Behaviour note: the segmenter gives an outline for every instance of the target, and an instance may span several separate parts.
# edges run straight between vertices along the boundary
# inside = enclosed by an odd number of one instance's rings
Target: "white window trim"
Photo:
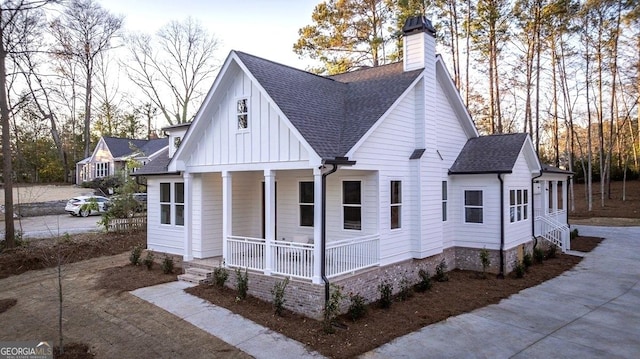
[[[340,198],[341,212],[340,210],[341,223],[342,225],[340,227],[342,231],[347,232],[362,232],[364,227],[363,205],[364,199],[364,193],[365,183],[364,179],[360,178],[350,178],[346,177],[340,179],[340,183],[339,187],[340,193]],[[350,182],[355,181],[360,182],[360,205],[348,204],[344,204],[344,182]],[[360,229],[345,229],[344,226],[345,222],[344,213],[344,207],[360,207]]]
[[[486,219],[484,207],[486,202],[485,199],[485,188],[477,188],[472,187],[468,188],[462,188],[462,222],[466,225],[483,225],[486,223]],[[482,194],[482,206],[467,206],[465,203],[465,191],[480,191]],[[466,222],[466,208],[478,208],[482,209],[482,222],[478,223],[479,222]]]
[[[442,220],[443,222],[447,222],[449,217],[448,212],[449,214],[449,208],[448,204],[449,200],[449,185],[447,180],[443,180],[442,182],[441,180],[441,215],[443,216]],[[443,184],[445,187],[446,185],[446,190],[442,191]],[[442,197],[446,197],[447,198],[442,198]]]
[[[400,231],[403,229],[403,223],[402,219],[403,215],[403,211],[402,207],[403,203],[403,195],[402,197],[403,189],[403,183],[402,179],[390,178],[388,184],[389,182],[389,197],[388,195],[389,201],[389,230],[393,232]],[[400,194],[399,203],[395,204],[391,203],[392,191],[392,182],[400,182]],[[391,209],[393,207],[399,207],[399,217],[398,219],[399,223],[397,228],[392,228]]]
[[[234,123],[236,130],[237,134],[245,133],[249,131],[251,127],[251,109],[250,96],[240,96],[235,98],[233,105],[233,113]],[[241,113],[237,110],[239,100],[246,100],[247,104],[247,109],[246,113]],[[246,114],[247,118],[247,126],[244,128],[240,128],[239,125],[238,116],[242,114]]]
[[[312,226],[303,226],[301,223],[301,219],[302,213],[301,209],[303,205],[307,206],[311,206],[314,207],[314,212],[315,210],[315,200],[316,202],[315,193],[315,184],[313,180],[314,179],[308,180],[306,180],[302,179],[298,181],[298,214],[297,218],[298,222],[298,227],[307,229],[308,228],[313,228],[315,227],[315,211],[313,215],[314,217],[312,219],[314,223]],[[300,191],[301,183],[303,183],[306,182],[311,183],[314,189],[314,201],[310,203],[306,203],[300,202],[300,197],[301,193]]]
[[[184,207],[183,212],[183,216],[186,211],[186,193],[183,193],[183,198],[184,202],[178,204],[175,199],[176,191],[176,183],[182,183],[184,187],[184,181],[176,180],[164,180],[159,182],[158,189],[159,200],[158,205],[159,206],[158,219],[157,223],[164,227],[177,228],[184,228],[184,224],[180,225],[176,224],[176,206],[182,205]],[[170,223],[162,223],[162,205],[170,205]],[[169,183],[169,202],[163,202],[160,194],[162,184]]]
[[[110,163],[108,162],[96,162],[95,165],[95,178],[101,178],[109,176],[110,168]]]
[[[525,188],[510,188],[507,200],[508,200],[509,210],[508,214],[509,216],[509,222],[513,224],[527,221],[530,219],[529,210],[529,189]],[[511,206],[511,193],[513,190],[515,193],[515,204]],[[520,206],[521,210],[521,219],[517,219],[517,211]],[[514,210],[514,221],[511,220],[511,213],[512,207]],[[519,190],[522,197],[518,198],[517,194]],[[521,203],[517,203],[519,199],[522,200]]]

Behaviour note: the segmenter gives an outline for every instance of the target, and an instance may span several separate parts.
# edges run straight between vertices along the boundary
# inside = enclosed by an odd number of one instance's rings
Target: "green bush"
[[[151,251],[147,251],[147,254],[144,260],[143,259],[143,263],[147,268],[149,270],[151,270],[154,262],[154,255]]]
[[[448,267],[444,258],[443,258],[440,263],[436,266],[436,272],[435,279],[439,282],[445,282],[449,280],[449,278],[447,272]]]
[[[532,266],[533,262],[533,258],[531,254],[532,253],[526,252],[523,257],[523,261],[522,262],[525,267],[525,269],[527,269]]]
[[[546,255],[546,257],[547,259],[556,258],[557,254],[557,248],[556,246],[552,244],[548,249]]]
[[[517,278],[523,278],[526,270],[525,271],[525,267],[520,261],[516,260],[514,263],[514,271]]]
[[[174,271],[174,263],[173,258],[167,255],[165,255],[161,264],[161,268],[164,274],[172,274]]]
[[[430,289],[432,285],[431,280],[430,274],[427,270],[423,269],[420,269],[418,273],[420,280],[416,285],[415,287],[417,292],[423,292]]]
[[[577,228],[573,229],[570,233],[570,239],[572,240],[579,236],[579,232]]]
[[[222,262],[218,267],[214,269],[214,281],[215,285],[221,288],[224,287],[229,276],[228,270],[222,266]]]
[[[285,296],[285,291],[290,279],[287,278],[286,277],[284,281],[276,282],[271,290],[271,294],[273,295],[273,302],[275,313],[276,315],[281,316],[284,309],[284,305],[286,301]]]
[[[381,308],[390,308],[392,303],[392,298],[393,284],[386,280],[383,281],[383,282],[378,285],[378,290],[380,294],[380,297],[379,304]]]
[[[400,289],[398,293],[398,298],[400,301],[404,301],[410,298],[413,294],[410,280],[406,277],[406,272],[402,277],[399,284],[400,285]]]
[[[350,295],[350,305],[348,309],[348,313],[354,322],[358,319],[362,318],[366,315],[367,309],[366,303],[364,298],[359,293],[354,295]]]
[[[235,272],[236,274],[236,281],[237,279],[236,287],[238,295],[238,298],[242,300],[246,299],[247,294],[248,290],[248,273],[246,267],[244,273],[241,272],[240,268],[236,268]]]
[[[130,254],[129,259],[129,260],[131,264],[136,266],[140,264],[140,260],[142,253],[143,248],[140,246],[134,246]]]
[[[486,279],[486,271],[489,266],[490,266],[491,262],[489,252],[486,248],[482,248],[484,249],[481,249],[479,255],[482,267],[482,277]]]
[[[535,247],[533,251],[533,255],[535,262],[539,264],[542,263],[545,257],[545,254],[541,247]]]
[[[323,312],[323,331],[328,334],[334,333],[333,323],[339,314],[340,304],[344,297],[341,291],[341,287],[334,285],[330,285],[333,290],[330,295],[329,300],[325,304]]]

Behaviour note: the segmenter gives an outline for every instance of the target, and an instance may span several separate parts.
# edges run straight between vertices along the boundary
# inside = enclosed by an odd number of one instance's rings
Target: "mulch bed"
[[[131,291],[136,289],[160,284],[175,281],[177,280],[177,273],[182,273],[181,267],[175,267],[173,273],[169,274],[165,274],[160,268],[160,263],[154,263],[153,269],[149,270],[144,265],[139,265],[135,266],[131,264],[115,267],[107,268],[101,271],[98,279],[96,283],[96,289],[105,289],[111,291],[122,292]]]
[[[589,252],[594,249],[602,242],[603,238],[595,237],[582,236],[578,236],[578,237],[571,239],[570,245],[570,249],[573,250],[583,252]]]
[[[7,298],[3,299],[0,299],[0,313],[3,313],[12,307],[17,304],[17,299],[13,298]]]
[[[54,346],[54,358],[59,359],[87,359],[94,358],[95,354],[90,352],[90,349],[88,345],[83,343],[69,343],[63,345],[64,349],[64,353],[60,354],[60,346]]]
[[[0,254],[0,279],[13,275],[20,274],[29,270],[34,270],[58,266],[58,257],[63,264],[67,264],[98,257],[118,254],[129,251],[135,246],[146,246],[146,231],[140,231],[132,233],[86,233],[47,239],[26,241],[23,246],[3,250]]]
[[[389,309],[382,309],[375,303],[368,306],[367,315],[363,318],[353,321],[347,316],[340,317],[340,322],[345,325],[345,329],[337,329],[334,334],[325,334],[321,322],[287,311],[281,316],[275,316],[273,305],[253,297],[237,301],[235,290],[208,285],[203,285],[186,289],[187,292],[202,298],[218,306],[224,307],[257,323],[298,341],[328,357],[335,358],[351,358],[375,348],[396,338],[447,318],[495,303],[526,288],[534,286],[559,275],[579,263],[581,258],[557,253],[556,258],[547,259],[541,264],[532,265],[523,278],[518,279],[512,274],[500,280],[494,275],[488,275],[486,279],[481,279],[477,272],[457,270],[449,272],[449,282],[434,282],[431,289],[422,293],[415,293],[407,300],[401,302],[396,299]]]

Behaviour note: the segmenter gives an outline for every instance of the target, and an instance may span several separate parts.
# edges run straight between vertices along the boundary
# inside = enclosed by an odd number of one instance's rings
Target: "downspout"
[[[531,181],[531,202],[532,216],[531,233],[534,241],[533,246],[534,249],[537,245],[537,238],[535,235],[535,206],[534,185],[534,181],[538,178],[540,178],[543,174],[542,170],[541,170],[539,175],[533,177]]]
[[[499,272],[497,277],[500,279],[504,279],[504,245],[505,241],[504,226],[504,183],[500,173],[498,173],[497,176],[500,182],[500,249],[499,253],[500,257],[500,267]]]
[[[334,162],[331,170],[327,172],[322,174],[322,217],[321,242],[321,277],[325,284],[325,305],[329,301],[330,291],[330,283],[326,275],[326,268],[325,264],[326,248],[326,177],[337,171],[338,167]]]

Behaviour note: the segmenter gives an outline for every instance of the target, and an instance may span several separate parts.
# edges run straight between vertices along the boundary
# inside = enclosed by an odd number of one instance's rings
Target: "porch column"
[[[314,245],[313,262],[313,268],[312,283],[319,284],[322,282],[321,275],[321,247],[322,225],[322,172],[320,168],[313,168],[314,184],[314,236],[313,241]]]
[[[546,216],[547,212],[548,204],[548,200],[549,192],[547,188],[548,182],[549,181],[543,180],[540,181],[541,194],[540,199],[541,199],[540,204],[540,215],[542,216]]]
[[[552,192],[553,200],[552,205],[553,203],[552,209],[554,214],[557,213],[558,209],[558,191],[557,186],[558,182],[559,181],[555,180],[551,182],[552,186],[552,190],[550,187],[550,190],[554,191]]]
[[[232,235],[232,176],[231,172],[227,171],[222,171],[221,178],[222,176],[222,219],[223,255],[223,260],[227,260],[227,244],[228,236]]]
[[[188,172],[184,172],[183,176],[184,180],[184,202],[184,229],[184,261],[189,261],[193,260],[192,243],[192,178],[192,174]]]
[[[273,170],[266,169],[264,170],[265,192],[265,259],[265,265],[264,272],[267,276],[271,274],[272,266],[272,246],[276,236],[275,229],[276,225],[275,220],[275,212],[276,208],[275,197],[275,175]]]
[[[564,181],[562,181],[562,198],[563,202],[562,204],[562,208],[567,214],[568,216],[568,206],[567,208],[568,203],[569,185],[569,181],[568,179]]]

